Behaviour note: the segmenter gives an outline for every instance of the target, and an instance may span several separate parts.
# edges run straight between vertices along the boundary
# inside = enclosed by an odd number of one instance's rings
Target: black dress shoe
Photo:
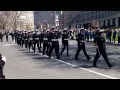
[[[93,67],[98,67],[95,65],[93,65]]]
[[[68,55],[67,55],[68,57],[70,56]]]
[[[79,60],[79,58],[75,58],[75,60]]]
[[[51,58],[51,56],[48,57]]]
[[[92,58],[90,57],[86,60],[90,60]]]
[[[57,57],[57,59],[58,59],[62,57]]]
[[[60,54],[62,57],[62,52]]]
[[[110,69],[112,69],[110,68],[114,66],[114,65],[110,65],[109,68]]]

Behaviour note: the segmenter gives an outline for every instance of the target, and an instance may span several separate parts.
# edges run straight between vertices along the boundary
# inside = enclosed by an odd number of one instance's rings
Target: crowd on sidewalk
[[[107,42],[115,44],[120,44],[120,28],[119,30],[111,29],[104,29],[105,31],[105,36],[104,34],[106,42]],[[93,41],[95,37],[95,30],[93,29],[87,28],[89,29],[85,29],[84,36],[85,36],[85,40],[88,41]],[[71,37],[75,39],[76,35],[77,34],[79,30],[77,29],[72,29],[71,31],[70,29],[70,33]]]

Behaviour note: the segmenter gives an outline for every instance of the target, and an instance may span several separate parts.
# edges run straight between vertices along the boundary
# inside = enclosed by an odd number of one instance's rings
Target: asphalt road
[[[76,54],[77,45],[76,41],[71,41],[69,42],[70,46],[69,48],[70,50],[70,57],[67,57],[66,55],[66,51],[63,53],[62,58],[59,59],[61,60],[55,59],[56,57],[54,53],[52,54],[53,58],[51,59],[39,53],[35,53],[32,51],[30,51],[17,45],[13,42],[12,42],[10,37],[9,40],[10,38],[9,42],[6,42],[4,37],[4,42],[0,42],[0,53],[1,53],[5,56],[7,60],[6,64],[4,68],[4,74],[5,74],[7,79],[115,79],[120,78],[120,46],[107,45],[107,50],[110,61],[114,66],[112,69],[108,69],[108,67],[101,56],[98,62],[98,67],[100,68],[94,68],[92,67],[93,61],[96,51],[96,50],[93,43],[91,42],[86,42],[86,49],[88,53],[92,58],[90,61],[87,61],[82,51],[81,51],[79,56],[80,60],[78,61],[74,60],[75,52]],[[61,47],[61,40],[60,42],[60,49]]]

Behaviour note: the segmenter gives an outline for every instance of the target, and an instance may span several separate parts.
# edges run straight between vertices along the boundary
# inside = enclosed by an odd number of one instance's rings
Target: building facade
[[[114,27],[120,27],[120,11],[81,11],[80,15],[79,13],[78,22],[76,24],[80,27],[86,27],[86,28],[90,26],[91,26],[92,21],[95,20],[99,21],[100,27],[106,28],[107,27],[113,26]]]
[[[69,23],[71,27],[74,28],[79,28],[83,27],[87,28],[90,27],[93,20],[97,20],[99,23],[101,25],[99,26],[103,28],[112,27],[110,26],[115,27],[120,27],[120,11],[64,11],[62,16],[60,17],[63,17],[59,19],[62,19],[59,21],[63,22],[61,24],[66,27],[66,24],[65,26],[64,23],[67,24],[67,27],[69,27]],[[67,18],[67,20],[65,19],[62,18]],[[75,13],[72,13],[73,12]]]
[[[52,27],[53,26],[55,26],[55,11],[34,11],[34,24],[35,28],[39,29],[38,28],[41,30],[44,28],[47,28],[48,29]]]

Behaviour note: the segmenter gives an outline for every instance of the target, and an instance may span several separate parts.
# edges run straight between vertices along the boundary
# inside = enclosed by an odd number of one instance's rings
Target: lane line
[[[56,59],[52,57],[50,58],[53,59],[56,61],[69,65],[74,67],[78,67],[79,69],[93,73],[97,75],[98,75],[109,78],[110,79],[119,79],[108,75],[106,75],[101,73],[91,70],[85,68],[79,67],[78,66],[64,61],[57,59]],[[34,53],[39,54],[45,57],[49,57],[46,55],[42,55],[44,54],[36,52]],[[34,50],[30,49],[31,52],[34,52],[32,51]],[[27,49],[24,47],[27,51],[29,49]]]

